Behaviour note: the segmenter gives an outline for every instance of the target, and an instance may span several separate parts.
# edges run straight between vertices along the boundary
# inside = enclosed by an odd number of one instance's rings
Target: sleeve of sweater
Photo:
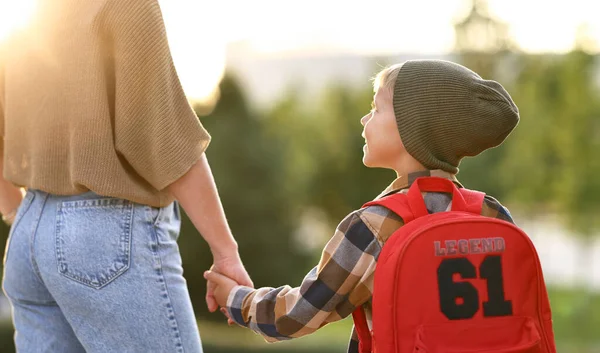
[[[3,58],[4,56],[2,43],[0,43],[0,158],[3,158],[4,154],[4,137],[5,131],[4,127],[5,123],[4,113],[5,109],[5,92],[4,73]],[[0,176],[4,172],[0,169]]]
[[[5,98],[4,87],[4,71],[3,58],[4,56],[2,43],[0,43],[0,141],[1,143],[4,136],[4,107],[5,103],[4,102]],[[2,146],[0,146],[0,151],[2,151]]]
[[[158,0],[112,0],[106,16],[107,33],[114,67],[114,141],[116,150],[139,175],[157,190],[162,190],[186,173],[205,151],[210,141],[210,136],[204,128],[188,102],[175,69],[167,39],[166,31]]]

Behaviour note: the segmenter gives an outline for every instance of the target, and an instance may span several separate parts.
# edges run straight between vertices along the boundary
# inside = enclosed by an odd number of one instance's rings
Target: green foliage
[[[593,71],[598,69],[593,56],[578,51],[562,56],[524,56],[520,58],[520,74],[511,92],[520,109],[521,121],[507,146],[506,156],[502,162],[502,168],[505,172],[503,182],[512,201],[528,206],[532,210],[546,209],[560,214],[569,226],[578,233],[590,235],[600,227],[600,220],[593,216],[600,211],[600,180],[597,176],[600,171],[600,163],[596,155],[600,149],[600,105],[598,99],[600,92],[593,82]]]
[[[299,188],[285,190],[291,195],[304,207],[312,206],[323,210],[328,215],[332,226],[342,220],[348,213],[377,196],[395,177],[393,172],[382,170],[370,170],[362,164],[362,148],[365,140],[361,137],[362,127],[359,119],[369,111],[373,93],[369,83],[365,82],[364,87],[354,89],[339,85],[330,86],[319,100],[309,105],[303,104],[301,95],[287,95],[267,114],[268,128],[271,136],[278,140],[286,156],[285,175],[288,180],[295,180]]]
[[[467,16],[455,24],[456,46],[461,62],[484,77],[498,80],[506,86],[520,109],[521,123],[502,147],[488,151],[474,159],[465,161],[461,178],[470,186],[507,199],[529,215],[551,212],[559,215],[573,231],[586,236],[591,235],[600,228],[600,218],[594,216],[600,211],[600,177],[600,161],[596,155],[600,148],[600,90],[594,81],[599,69],[595,56],[583,51],[585,37],[577,37],[577,50],[561,56],[513,54],[515,60],[509,61],[514,45],[507,35],[506,25],[489,14],[486,0],[471,0],[471,10]],[[500,73],[504,66],[504,72],[516,77],[513,83]],[[484,33],[480,33],[483,26],[487,29]]]
[[[297,225],[293,212],[295,200],[282,191],[290,182],[282,175],[287,162],[277,141],[269,138],[265,120],[250,110],[241,89],[232,77],[226,76],[220,84],[221,98],[212,113],[200,119],[212,136],[212,141],[207,154],[230,226],[238,242],[241,256],[256,285],[261,286],[277,286],[285,284],[299,284],[301,279],[310,268],[306,255],[293,246],[293,233]],[[205,283],[201,273],[210,266],[212,259],[208,249],[187,217],[182,228],[180,246],[194,308],[199,316],[221,320],[220,316],[207,314],[204,302]]]

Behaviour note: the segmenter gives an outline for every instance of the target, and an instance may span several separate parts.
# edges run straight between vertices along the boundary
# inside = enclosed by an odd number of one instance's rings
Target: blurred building
[[[255,50],[248,42],[242,41],[229,44],[226,53],[226,69],[237,77],[245,89],[250,101],[259,106],[268,106],[276,101],[280,97],[292,86],[300,88],[307,98],[319,96],[323,89],[332,84],[345,84],[355,87],[367,87],[371,84],[370,80],[383,66],[411,59],[421,58],[417,55],[409,55],[378,56],[354,54],[347,54],[321,48],[317,48],[313,50],[304,48],[300,51],[281,53],[263,53]],[[451,60],[451,56],[437,55],[428,58]]]

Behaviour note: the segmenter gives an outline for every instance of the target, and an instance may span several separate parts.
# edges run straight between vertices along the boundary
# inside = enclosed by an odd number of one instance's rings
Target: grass
[[[201,322],[199,324],[206,353],[227,353],[231,352],[248,353],[267,352],[272,353],[283,352],[344,353],[346,349],[352,325],[352,320],[348,319],[328,325],[311,335],[294,340],[272,344],[266,343],[263,338],[249,330],[235,326],[230,328],[226,324]],[[588,294],[583,290],[548,289],[553,313],[554,329],[558,353],[600,353],[600,293]]]
[[[269,344],[260,336],[247,329],[236,326],[229,327],[226,323],[219,323],[200,321],[199,325],[205,353],[345,353],[352,325],[352,319],[348,318],[342,321],[328,325],[311,335],[294,340]],[[558,353],[600,353],[600,294],[587,294],[582,290],[561,290],[555,289],[549,291],[553,314],[555,335]],[[0,353],[14,353],[14,348],[12,344],[12,327],[10,322],[2,322],[0,326]]]
[[[222,349],[233,349],[232,351],[243,353],[266,352],[298,352],[331,353],[345,353],[347,348],[352,326],[352,322],[349,317],[348,319],[328,325],[310,335],[289,341],[285,341],[269,344],[262,337],[247,329],[236,326],[229,327],[225,324],[208,322],[199,322],[199,327],[205,348],[205,353],[230,352]]]
[[[589,347],[594,347],[588,352],[600,353],[600,294],[596,293],[590,293],[583,290],[549,290],[550,302],[553,314],[553,326],[557,343],[566,345],[564,349],[558,352],[574,352],[582,346]]]

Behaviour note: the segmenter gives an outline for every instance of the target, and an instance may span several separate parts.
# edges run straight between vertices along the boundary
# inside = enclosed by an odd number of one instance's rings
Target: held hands
[[[217,304],[221,307],[225,307],[227,304],[227,300],[231,291],[238,283],[230,278],[222,275],[214,270],[212,267],[210,271],[205,271],[204,278],[208,280],[208,285],[211,285],[213,292],[213,297]]]
[[[204,278],[207,279],[207,289],[206,300],[209,311],[212,312],[216,311],[219,306],[221,306],[221,312],[227,316],[227,313],[224,308],[227,304],[228,297],[231,291],[235,286],[240,285],[254,287],[254,285],[242,263],[236,250],[231,256],[215,256],[214,263],[210,270],[204,273]],[[228,323],[233,323],[228,316]]]
[[[211,286],[213,293],[213,297],[217,304],[221,307],[220,311],[226,316],[230,325],[233,323],[226,310],[227,302],[229,296],[233,288],[239,284],[230,278],[222,275],[217,272],[216,273],[212,267],[210,271],[205,271],[204,278],[208,281],[206,286]]]

